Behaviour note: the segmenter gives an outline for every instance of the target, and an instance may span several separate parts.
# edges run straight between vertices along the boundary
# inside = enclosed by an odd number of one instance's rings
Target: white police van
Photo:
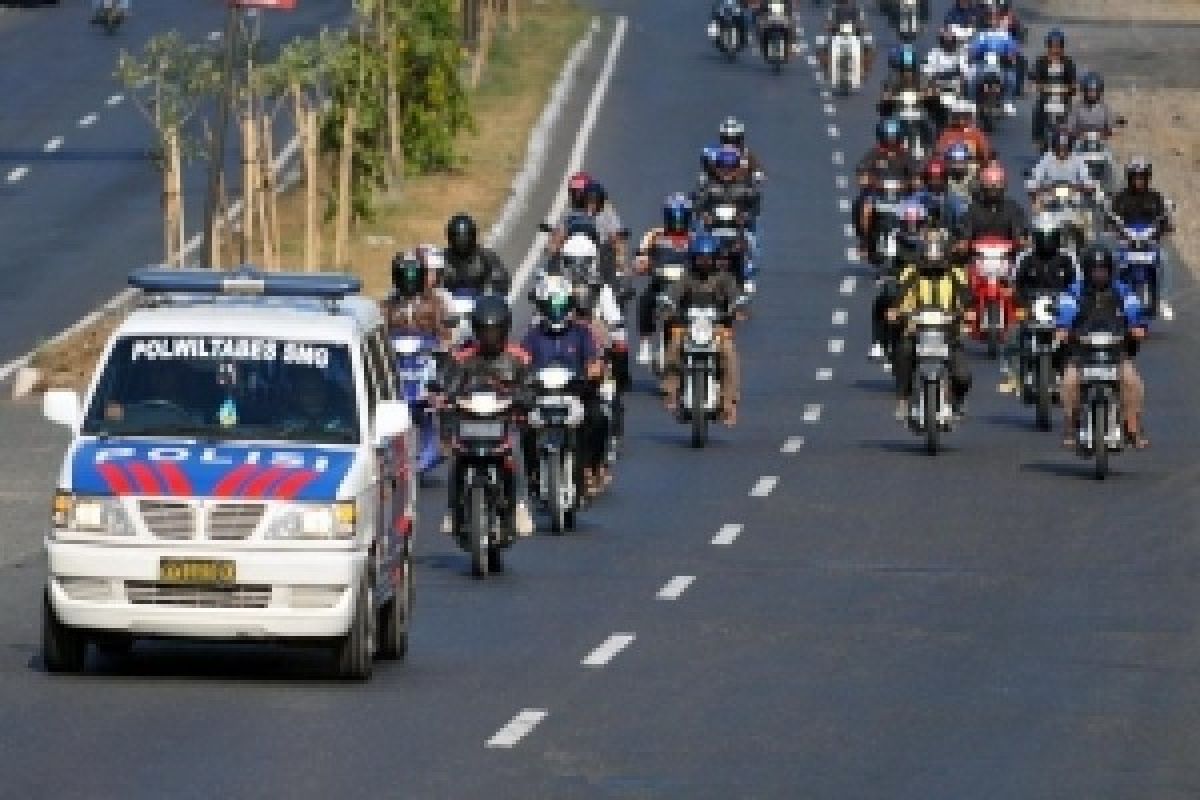
[[[49,671],[82,671],[89,643],[120,652],[138,638],[252,639],[330,645],[336,675],[359,679],[369,677],[374,657],[399,658],[406,652],[410,605],[413,490],[407,405],[396,399],[394,368],[377,304],[359,294],[360,280],[350,275],[269,273],[243,268],[235,272],[165,269],[136,270],[129,282],[141,291],[139,307],[115,330],[85,397],[68,390],[50,390],[44,397],[44,415],[74,432],[60,473],[46,545],[49,572],[45,595],[42,651]]]

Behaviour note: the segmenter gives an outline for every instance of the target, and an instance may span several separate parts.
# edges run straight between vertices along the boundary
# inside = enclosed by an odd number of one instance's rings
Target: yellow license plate
[[[161,558],[159,582],[185,584],[236,584],[236,563],[232,560],[199,559]]]

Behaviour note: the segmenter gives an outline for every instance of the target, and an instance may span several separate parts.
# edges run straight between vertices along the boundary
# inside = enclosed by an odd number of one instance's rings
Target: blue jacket
[[[1071,329],[1074,325],[1079,312],[1084,289],[1084,282],[1078,279],[1059,299],[1055,326],[1061,329]],[[1120,281],[1114,281],[1113,288],[1120,297],[1123,316],[1128,327],[1144,327],[1146,323],[1143,316],[1143,308],[1137,296],[1128,285]]]
[[[968,58],[971,63],[978,63],[983,61],[986,54],[990,52],[996,52],[1002,59],[1014,59],[1020,54],[1020,46],[1008,31],[987,29],[976,33],[968,45]]]
[[[572,320],[561,333],[554,334],[546,332],[540,325],[532,327],[526,334],[522,342],[522,346],[531,358],[530,369],[537,370],[557,363],[570,368],[581,378],[585,376],[587,366],[600,355],[591,329]]]

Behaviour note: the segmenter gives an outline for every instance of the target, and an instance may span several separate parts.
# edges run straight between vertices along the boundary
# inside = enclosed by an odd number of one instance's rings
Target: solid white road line
[[[848,316],[848,312],[843,309],[835,309],[832,314],[831,323],[836,326],[841,326],[846,324]]]
[[[613,37],[603,66],[580,124],[565,172],[568,176],[580,170],[590,139],[598,118],[599,111],[607,93],[628,26],[627,18],[622,16],[617,19]],[[539,231],[512,279],[509,297],[510,302],[518,295],[542,255],[548,235]],[[567,202],[566,179],[560,183],[547,218],[554,221],[562,214]]]
[[[9,183],[15,183],[20,181],[30,172],[29,167],[23,165],[12,169],[7,175],[5,180]]]
[[[485,743],[486,748],[511,748],[532,731],[547,715],[547,709],[525,709],[520,712]]]
[[[89,113],[80,119],[78,122],[78,127],[89,127],[95,123],[98,119],[98,115],[95,113]]]
[[[801,450],[805,443],[803,436],[792,436],[787,438],[781,447],[780,452],[786,454],[793,454]]]
[[[738,537],[743,530],[744,526],[738,523],[727,523],[715,534],[710,543],[714,545],[726,546],[732,544],[734,540]]]
[[[842,279],[839,290],[842,295],[850,295],[854,293],[856,282],[856,276],[847,276]]]
[[[123,94],[118,93],[114,94],[107,98],[106,102],[106,106],[113,107],[123,102],[124,98]]]
[[[832,354],[839,354],[843,352],[844,348],[844,340],[840,338],[833,338],[828,341],[828,351]]]
[[[775,488],[779,480],[778,476],[761,476],[748,493],[750,497],[767,497]]]
[[[635,633],[613,633],[605,641],[585,657],[581,663],[583,666],[598,667],[606,665],[620,652],[635,640]]]
[[[811,424],[819,422],[820,418],[821,418],[822,408],[821,404],[809,404],[805,406],[803,413],[803,418],[805,422]]]
[[[828,381],[832,380],[833,374],[832,368],[818,368],[815,377],[817,381]]]
[[[658,592],[656,596],[658,599],[669,600],[674,600],[679,598],[682,593],[686,590],[695,579],[695,576],[687,575],[681,575],[674,577],[663,586]]]
[[[61,136],[55,136],[46,142],[43,149],[48,153],[57,151],[61,147],[64,142],[64,138]]]

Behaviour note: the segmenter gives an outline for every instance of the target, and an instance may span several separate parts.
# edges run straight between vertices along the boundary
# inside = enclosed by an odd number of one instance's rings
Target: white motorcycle
[[[854,24],[844,22],[828,40],[827,51],[828,80],[832,91],[847,95],[860,89],[864,80],[865,42],[856,32]],[[820,35],[817,39],[818,48],[825,46],[826,38]]]

